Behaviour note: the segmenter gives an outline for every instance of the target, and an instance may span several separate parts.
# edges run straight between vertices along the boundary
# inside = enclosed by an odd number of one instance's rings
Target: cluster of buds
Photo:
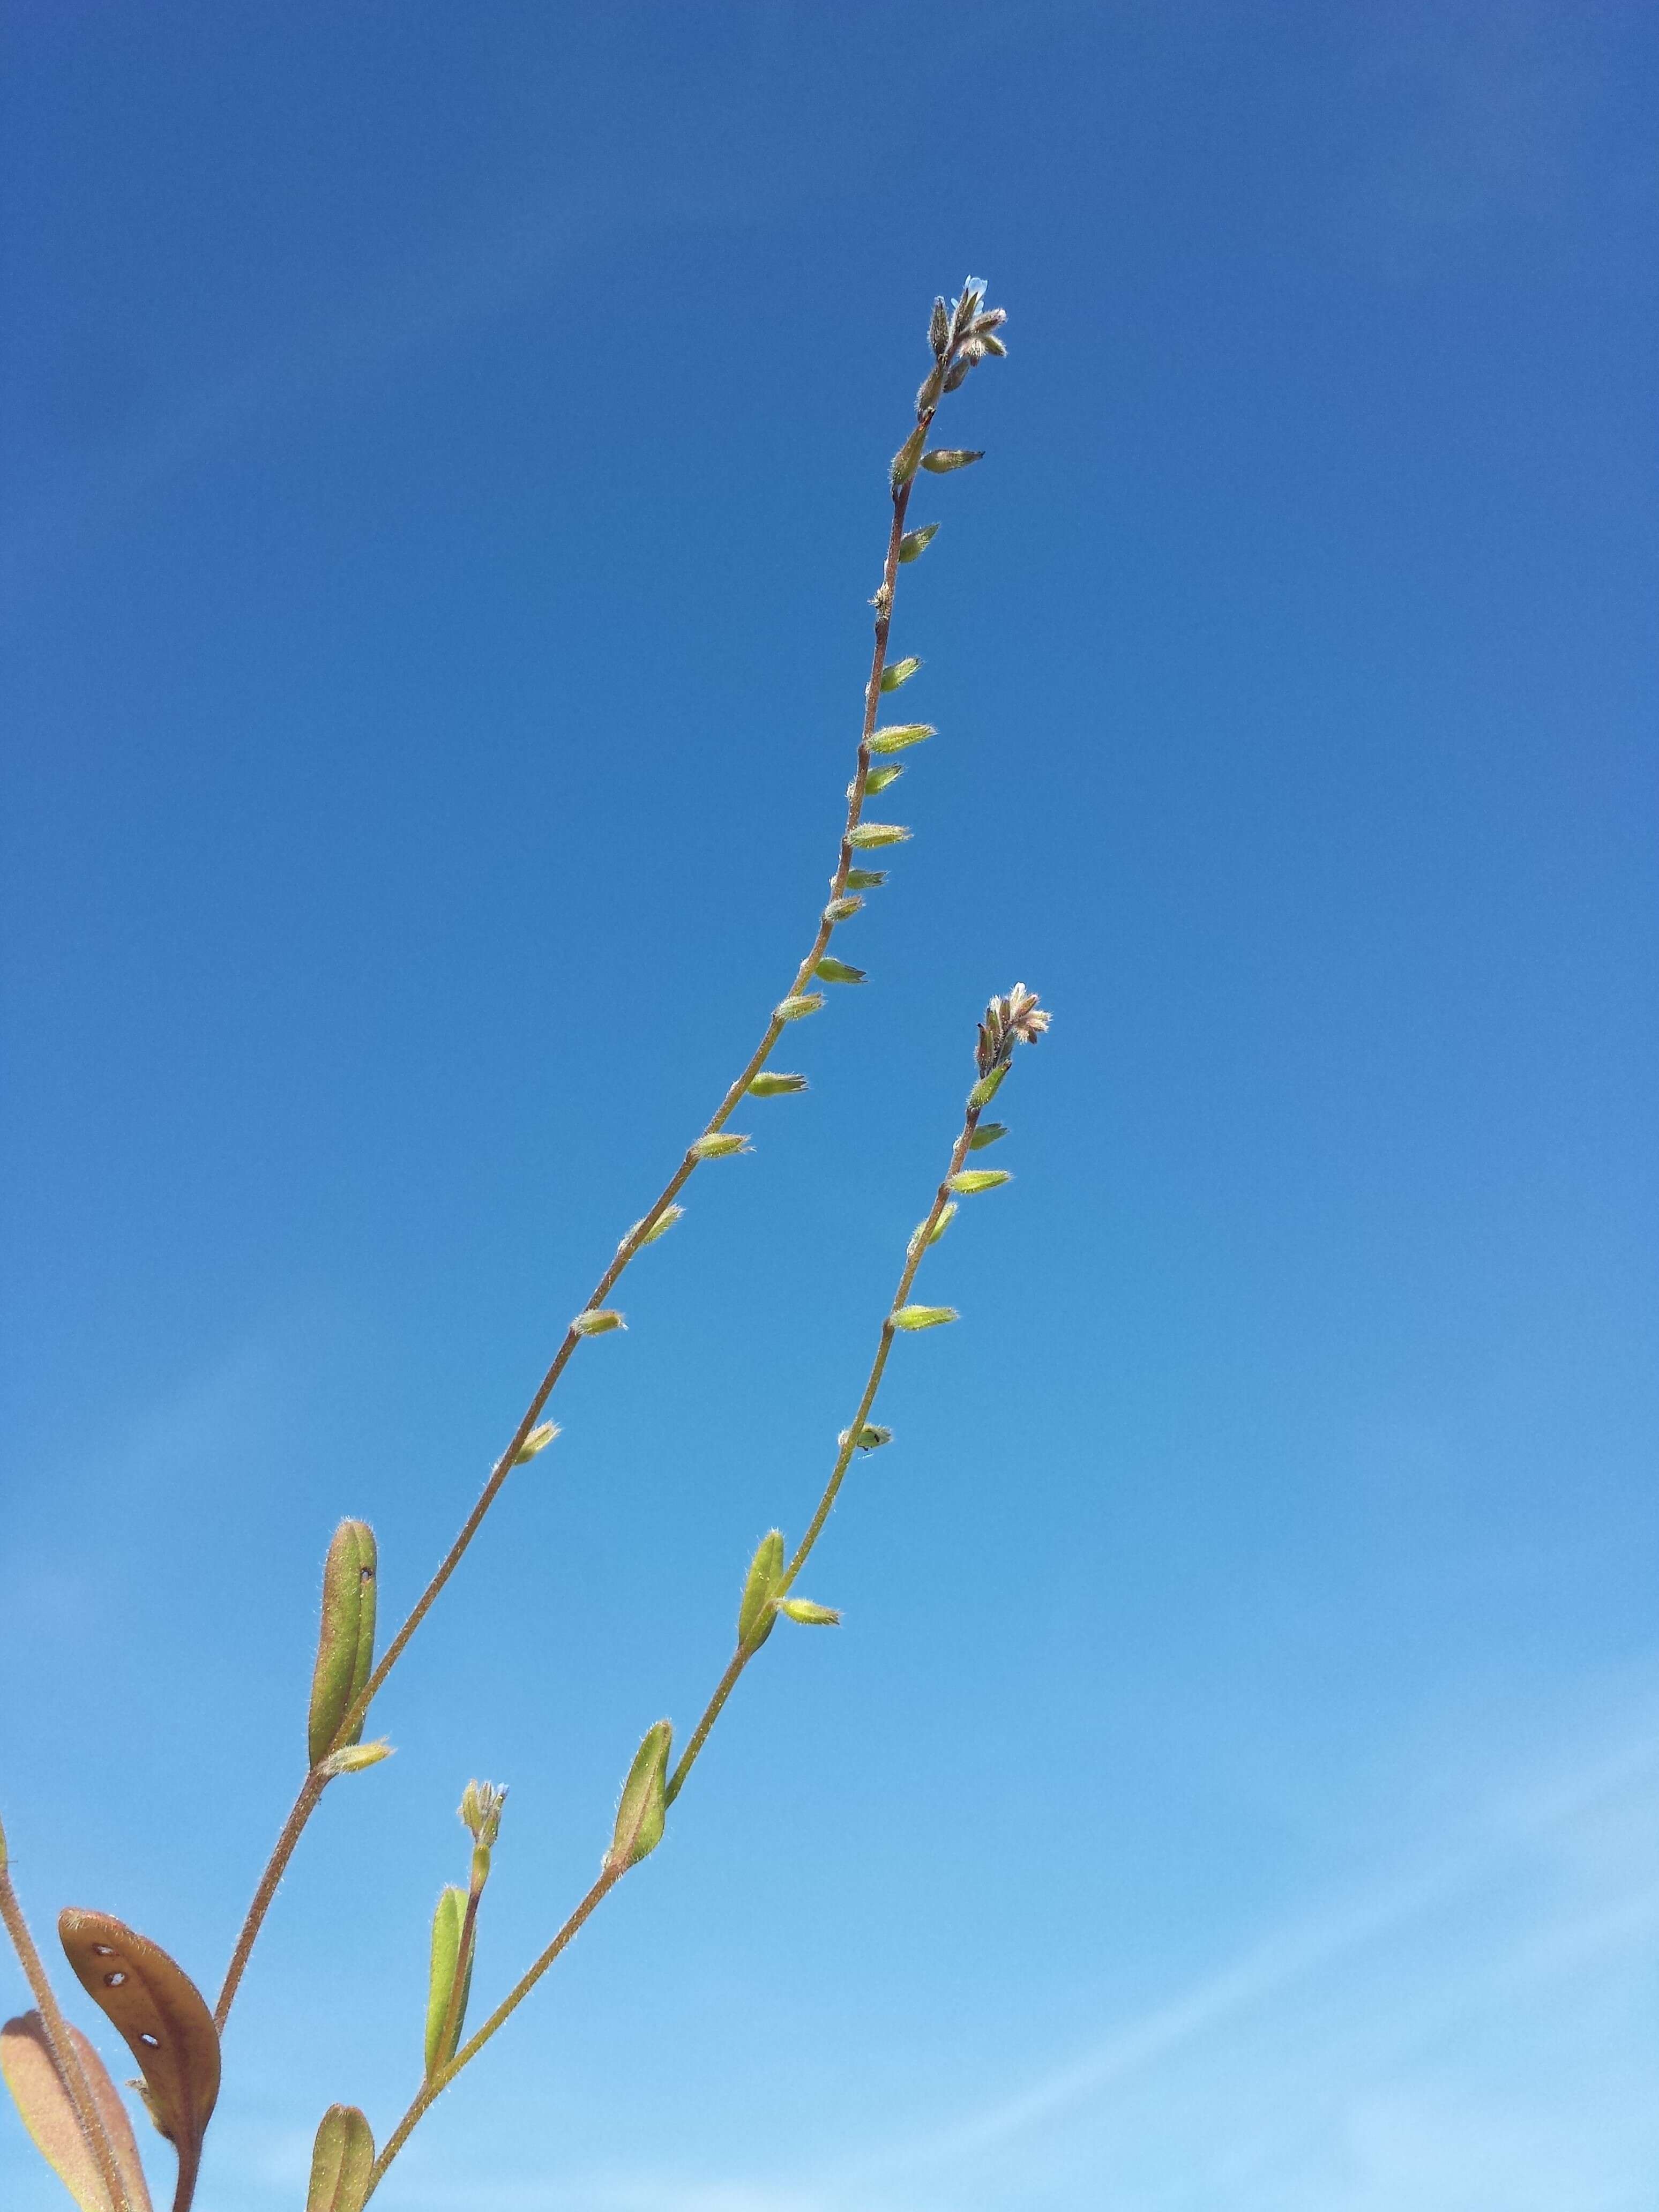
[[[985,281],[969,277],[961,295],[948,307],[943,297],[934,300],[928,337],[935,356],[935,368],[917,394],[917,414],[930,413],[942,394],[957,390],[978,362],[989,355],[1005,356],[1006,349],[996,333],[1006,319],[1006,310],[984,308]]]

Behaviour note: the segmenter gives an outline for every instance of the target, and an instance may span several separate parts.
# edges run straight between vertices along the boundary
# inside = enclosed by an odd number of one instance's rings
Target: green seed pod
[[[896,763],[872,767],[866,775],[865,788],[867,796],[876,796],[896,782],[904,772],[902,766]]]
[[[909,840],[911,833],[908,829],[898,825],[862,822],[849,833],[848,842],[854,848],[862,850],[892,845]]]
[[[879,686],[881,693],[890,693],[898,689],[919,671],[923,664],[918,657],[909,656],[892,664],[884,670]]]
[[[376,1740],[371,1742],[343,1746],[324,1758],[319,1764],[318,1771],[327,1778],[363,1771],[393,1755],[394,1748],[386,1740]]]
[[[774,1599],[786,1565],[783,1533],[775,1528],[761,1540],[749,1569],[743,1590],[738,1620],[738,1642],[740,1650],[757,1650],[770,1633],[776,1620]]]
[[[893,1326],[901,1331],[915,1332],[953,1322],[959,1317],[957,1310],[947,1307],[911,1304],[896,1310],[890,1316]]]
[[[306,2212],[362,2212],[375,2156],[374,2136],[365,2115],[358,2108],[336,2104],[326,2111],[315,2136]]]
[[[340,1522],[329,1547],[323,1580],[322,1613],[308,1717],[308,1759],[314,1768],[333,1747],[344,1716],[367,1684],[372,1666],[375,1628],[377,1550],[373,1531],[365,1522],[348,1519]],[[360,1716],[345,1741],[351,1745],[360,1741],[366,1716]]]
[[[817,962],[814,971],[817,977],[831,984],[860,984],[866,981],[866,971],[826,955]]]
[[[881,887],[886,882],[886,871],[854,868],[849,870],[846,880],[850,890],[860,890]]]
[[[969,1104],[975,1109],[981,1108],[991,1102],[1006,1078],[1008,1070],[1006,1062],[994,1067],[977,1082],[969,1095]]]
[[[932,473],[946,473],[968,466],[984,457],[983,450],[952,449],[933,449],[921,456],[921,465]]]
[[[868,742],[868,749],[872,755],[891,755],[938,734],[933,726],[919,723],[905,725],[884,726],[873,732]]]
[[[763,1098],[804,1092],[809,1089],[808,1080],[804,1074],[763,1070],[756,1075],[746,1086],[750,1094]]]
[[[672,1735],[672,1724],[665,1719],[653,1725],[641,1742],[622,1792],[607,1867],[619,1872],[632,1867],[657,1847],[664,1832],[665,1776]]]
[[[947,1202],[930,1227],[927,1221],[920,1224],[908,1241],[908,1250],[913,1255],[920,1248],[937,1243],[945,1232],[958,1210],[956,1201]]]
[[[939,525],[931,524],[904,534],[901,538],[897,558],[901,563],[911,563],[923,552],[937,533]]]
[[[824,1001],[822,994],[795,994],[787,998],[775,1008],[775,1018],[786,1024],[813,1015],[823,1007]]]
[[[665,1207],[649,1229],[638,1237],[637,1249],[641,1249],[659,1239],[684,1217],[684,1209],[677,1205],[671,1205]],[[619,1252],[632,1242],[641,1229],[641,1222],[635,1222],[617,1247]]]
[[[851,1437],[851,1431],[840,1432],[837,1443],[844,1447],[851,1440],[858,1449],[866,1452],[874,1450],[891,1442],[892,1431],[880,1425],[867,1423],[860,1429],[855,1438]]]
[[[425,2037],[425,2073],[428,2080],[454,2057],[470,1994],[472,1959],[460,1960],[460,1946],[466,1911],[467,1891],[457,1886],[446,1886],[440,1897],[432,1924],[428,1997]],[[461,1993],[454,2020],[445,2033],[459,1968],[462,1973]]]
[[[969,1151],[982,1150],[999,1141],[1008,1133],[1007,1125],[994,1121],[981,1123],[976,1127],[969,1140]]]
[[[920,423],[893,459],[890,467],[890,478],[892,489],[896,490],[913,477],[921,456],[926,435],[926,426]]]
[[[550,1421],[539,1425],[530,1431],[515,1456],[514,1464],[526,1464],[541,1453],[560,1433],[557,1425]]]
[[[840,1626],[841,1616],[838,1611],[803,1599],[787,1597],[778,1601],[775,1610],[798,1624],[815,1626]]]
[[[984,1169],[960,1170],[947,1179],[946,1188],[960,1194],[975,1194],[1008,1183],[1012,1178],[1009,1171]]]
[[[745,1151],[750,1141],[745,1136],[726,1131],[708,1133],[697,1139],[690,1148],[690,1155],[699,1162],[732,1156]]]
[[[862,908],[863,900],[857,896],[844,896],[832,900],[823,910],[822,919],[834,926],[851,918]]]
[[[621,1312],[614,1310],[590,1309],[574,1317],[569,1326],[579,1336],[588,1337],[625,1328],[625,1320]]]

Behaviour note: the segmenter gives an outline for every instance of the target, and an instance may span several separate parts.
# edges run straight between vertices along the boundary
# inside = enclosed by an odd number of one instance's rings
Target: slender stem
[[[265,1868],[239,1936],[216,2005],[215,2027],[222,2034],[254,1942],[305,1826],[327,1785],[315,1768],[307,1776],[293,1806]]]
[[[878,710],[900,553],[914,475],[893,488],[891,522],[880,589],[877,592],[872,655],[858,754],[830,894],[808,951],[799,963],[786,997],[804,994],[834,934],[833,905],[844,896],[854,855],[852,836],[862,817],[871,759],[869,746]],[[570,1327],[453,1544],[378,1662],[363,1689],[343,1718],[334,1742],[347,1741],[471,1545],[582,1337]],[[222,2033],[248,1960],[286,1863],[320,1796],[309,1776],[295,1801],[250,1905],[215,2010]],[[690,1148],[650,1208],[629,1231],[587,1299],[583,1310],[601,1307],[658,1221],[702,1163],[694,1148]],[[769,1057],[786,1024],[775,1012],[756,1048],[702,1132],[705,1137],[720,1132]],[[917,427],[925,432],[937,410],[937,399],[918,410]]]
[[[113,2149],[68,2025],[57,2000],[17,1899],[7,1864],[0,1861],[0,1917],[16,1951],[40,2013],[49,2052],[83,2137],[96,2163],[110,2203],[115,2212],[130,2212],[130,2201]]]
[[[787,1593],[823,1532],[862,1430],[875,1401],[896,1332],[892,1314],[905,1303],[939,1221],[950,1201],[949,1180],[963,1165],[982,1109],[970,1102],[929,1212],[909,1239],[904,1267],[881,1328],[878,1346],[854,1422],[844,1437],[811,1524],[781,1583],[779,1594]],[[608,1862],[606,1868],[548,1947],[452,2062],[425,2081],[375,2162],[366,2201],[428,2107],[514,2012],[628,1869]],[[729,1662],[664,1791],[665,1805],[677,1798],[733,1688],[757,1647],[738,1649]]]

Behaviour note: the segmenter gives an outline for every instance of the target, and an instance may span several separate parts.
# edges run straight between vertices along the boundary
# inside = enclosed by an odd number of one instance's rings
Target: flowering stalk
[[[887,650],[898,570],[923,553],[939,526],[908,532],[905,523],[918,469],[939,475],[981,458],[963,448],[927,452],[927,436],[944,395],[958,388],[980,360],[1005,351],[998,333],[1005,312],[985,309],[983,283],[969,278],[956,302],[935,301],[928,335],[934,362],[916,395],[915,424],[890,470],[891,514],[882,580],[874,598],[874,635],[860,738],[830,892],[807,951],[752,1053],[650,1208],[629,1231],[564,1338],[449,1550],[339,1722],[332,1744],[347,1742],[467,1550],[539,1422],[543,1410],[583,1337],[621,1326],[606,1301],[634,1257],[678,1213],[677,1197],[703,1161],[742,1151],[744,1142],[725,1127],[745,1095],[765,1095],[778,1086],[757,1084],[785,1027],[818,1011],[824,1000],[811,988],[837,927],[860,909],[863,890],[880,884],[883,875],[857,866],[861,854],[908,839],[907,829],[863,819],[872,759],[932,734],[923,724],[877,729],[880,698],[912,676],[920,664],[913,659],[888,666]],[[313,1757],[240,1932],[215,2008],[216,2023],[223,2029],[255,1942],[293,1851],[329,1780]]]
[[[757,1553],[739,1610],[737,1646],[676,1766],[664,1780],[668,1724],[659,1722],[647,1738],[624,1792],[619,1835],[629,1814],[629,1796],[639,1776],[652,1785],[650,1841],[644,1847],[609,1852],[599,1876],[540,1955],[470,2039],[445,2064],[429,2073],[375,2162],[363,2202],[373,2192],[426,2112],[518,2008],[611,1891],[659,1837],[663,1814],[679,1794],[742,1673],[766,1641],[771,1620],[780,1614],[806,1625],[834,1625],[839,1617],[831,1609],[790,1597],[791,1589],[822,1534],[855,1452],[888,1442],[888,1433],[869,1422],[896,1336],[916,1326],[903,1316],[920,1311],[954,1319],[951,1309],[912,1308],[908,1302],[923,1258],[938,1238],[939,1225],[956,1211],[951,1194],[978,1129],[983,1106],[1006,1074],[1017,1042],[1034,1042],[1049,1025],[1050,1017],[1023,984],[991,1001],[979,1030],[976,1082],[967,1100],[963,1123],[928,1213],[909,1237],[904,1263],[853,1422],[838,1440],[838,1454],[806,1533],[785,1568],[781,1538],[773,1531]]]

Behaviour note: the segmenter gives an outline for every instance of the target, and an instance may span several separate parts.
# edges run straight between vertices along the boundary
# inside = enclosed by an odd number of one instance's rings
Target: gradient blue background
[[[972,1019],[987,994],[1024,978],[1057,1010],[1004,1095],[1017,1176],[957,1224],[928,1270],[961,1326],[903,1345],[884,1404],[898,1441],[860,1468],[805,1586],[847,1610],[838,1636],[780,1635],[743,1686],[666,1844],[428,2124],[380,2200],[411,2212],[1649,2212],[1659,2170],[1659,1507],[1655,1504],[1655,219],[1659,18],[1637,5],[72,5],[7,6],[3,219],[6,1470],[0,1800],[31,1910],[115,1910],[155,1934],[210,1988],[298,1775],[318,1574],[343,1512],[381,1537],[385,1608],[401,1612],[453,1530],[568,1317],[750,1048],[822,897],[865,665],[884,474],[924,361],[927,305],[967,269],[1010,311],[1011,360],[977,373],[947,419],[990,457],[923,489],[945,527],[906,580],[896,633],[940,732],[889,809],[915,825],[890,889],[846,935],[875,980],[787,1040],[814,1090],[747,1116],[756,1156],[699,1176],[687,1219],[626,1287],[630,1333],[587,1348],[560,1395],[566,1434],[516,1480],[374,1716],[392,1763],[332,1796],[310,1832],[234,2016],[202,2212],[277,2212],[303,2194],[311,2130],[331,2099],[359,2101],[383,2134],[418,2067],[427,1919],[438,1885],[464,1871],[456,1798],[477,1772],[512,1793],[478,1974],[483,2006],[580,1894],[596,1866],[626,1759],[659,1712],[694,1714],[726,1650],[748,1547],[774,1517],[797,1533],[847,1418],[968,1078]],[[64,2202],[8,2110],[0,2190],[10,2212]]]

